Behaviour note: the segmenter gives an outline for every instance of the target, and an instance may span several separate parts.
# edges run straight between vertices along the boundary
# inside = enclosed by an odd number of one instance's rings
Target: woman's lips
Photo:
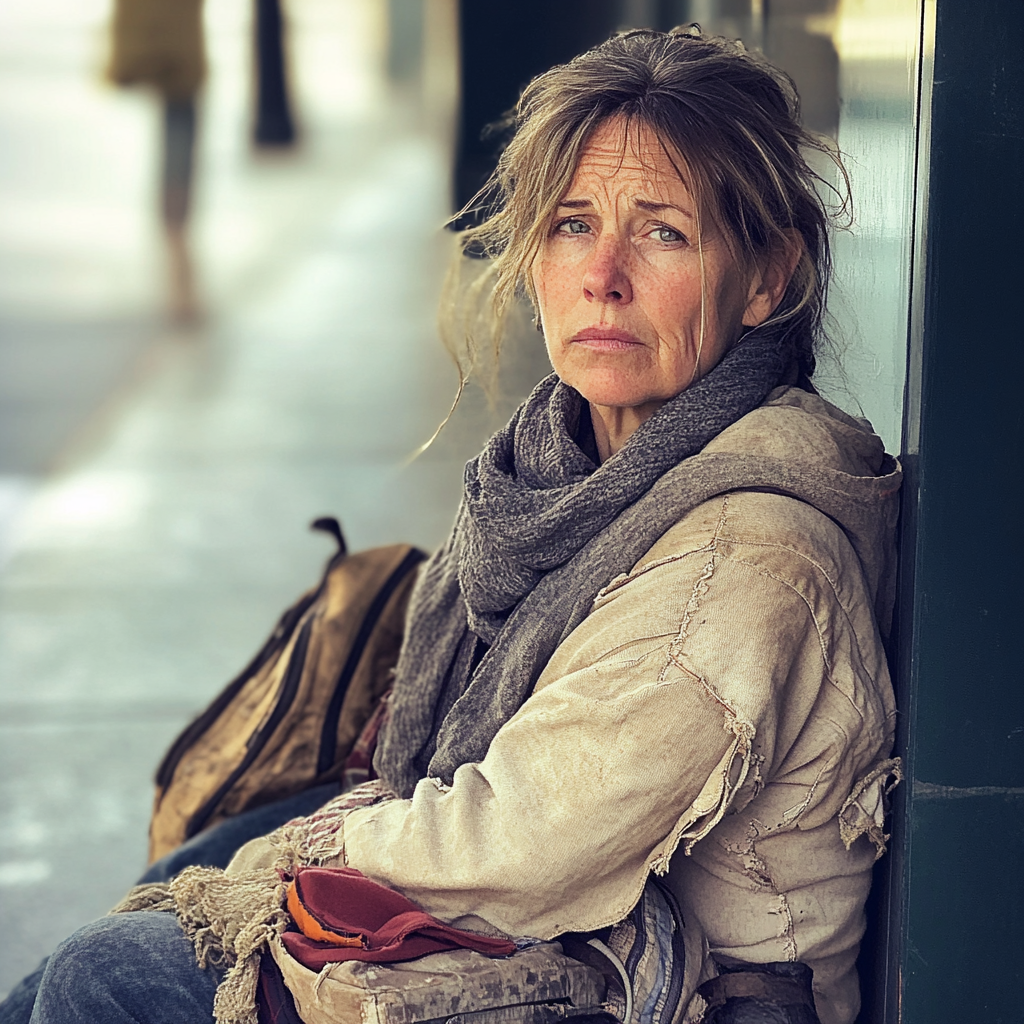
[[[591,349],[602,351],[622,351],[644,345],[641,340],[627,331],[609,326],[598,326],[584,329],[572,336],[569,340],[569,344],[578,344]]]

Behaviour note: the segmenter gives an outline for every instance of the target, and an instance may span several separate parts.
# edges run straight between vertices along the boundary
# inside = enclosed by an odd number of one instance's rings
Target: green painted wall
[[[1024,669],[1019,648],[1024,637],[1024,555],[1021,475],[1024,471],[1024,330],[1021,317],[1024,268],[1024,5],[1021,0],[936,0],[930,141],[925,139],[927,205],[915,232],[924,272],[912,301],[921,314],[921,330],[912,332],[909,364],[901,636],[899,647],[901,737],[911,780],[898,800],[890,914],[893,926],[888,1020],[914,1024],[1019,1024],[1024,1018]],[[894,1016],[899,975],[902,979],[902,1014]]]

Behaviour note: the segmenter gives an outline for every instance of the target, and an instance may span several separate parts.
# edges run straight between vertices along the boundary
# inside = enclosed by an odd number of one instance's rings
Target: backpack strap
[[[347,552],[347,545],[338,519],[332,516],[325,516],[315,519],[310,525],[310,529],[331,534],[335,539],[338,545],[338,555],[344,556]]]

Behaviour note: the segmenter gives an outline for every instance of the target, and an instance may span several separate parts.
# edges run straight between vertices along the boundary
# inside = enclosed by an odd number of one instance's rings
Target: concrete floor
[[[438,229],[449,211],[445,115],[393,90],[383,78],[383,29],[374,0],[300,0],[292,6],[304,145],[295,155],[253,159],[245,146],[244,7],[235,0],[210,0],[213,76],[206,100],[196,233],[208,322],[201,330],[175,331],[162,324],[159,309],[159,248],[149,224],[154,110],[146,97],[111,92],[85,78],[87,41],[102,28],[103,10],[75,17],[67,0],[53,0],[40,16],[14,25],[51,75],[2,53],[3,131],[18,138],[24,165],[4,167],[8,202],[46,208],[46,196],[62,194],[82,229],[72,237],[0,233],[0,263],[21,269],[24,280],[0,296],[4,447],[0,451],[0,541],[7,557],[0,575],[0,992],[5,992],[68,932],[110,908],[144,868],[152,770],[172,737],[253,653],[283,607],[315,580],[333,542],[305,528],[320,513],[338,514],[354,548],[407,539],[430,548],[443,538],[454,511],[463,464],[519,394],[546,370],[538,336],[510,365],[508,397],[495,411],[473,391],[435,446],[411,465],[406,459],[442,419],[454,392],[455,372],[435,336],[435,307],[450,240]],[[61,147],[121,165],[121,184],[67,169],[43,191],[31,172]],[[9,98],[49,89],[46,108],[20,114]],[[69,125],[60,100],[84,89],[78,126]],[[76,31],[44,33],[65,16]]]

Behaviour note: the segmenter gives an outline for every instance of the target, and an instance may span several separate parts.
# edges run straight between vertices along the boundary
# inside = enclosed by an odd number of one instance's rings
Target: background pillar
[[[925,30],[934,14],[934,69],[929,118],[922,117],[920,182],[904,454],[908,476],[904,504],[899,660],[900,745],[905,753],[909,781],[897,791],[885,1021],[907,1024],[1008,1024],[1024,1019],[1024,688],[1020,645],[1024,630],[1024,552],[1020,478],[1024,463],[1024,341],[1020,305],[1024,219],[1021,171],[1024,163],[1024,6],[1019,0],[939,0],[926,6]]]

